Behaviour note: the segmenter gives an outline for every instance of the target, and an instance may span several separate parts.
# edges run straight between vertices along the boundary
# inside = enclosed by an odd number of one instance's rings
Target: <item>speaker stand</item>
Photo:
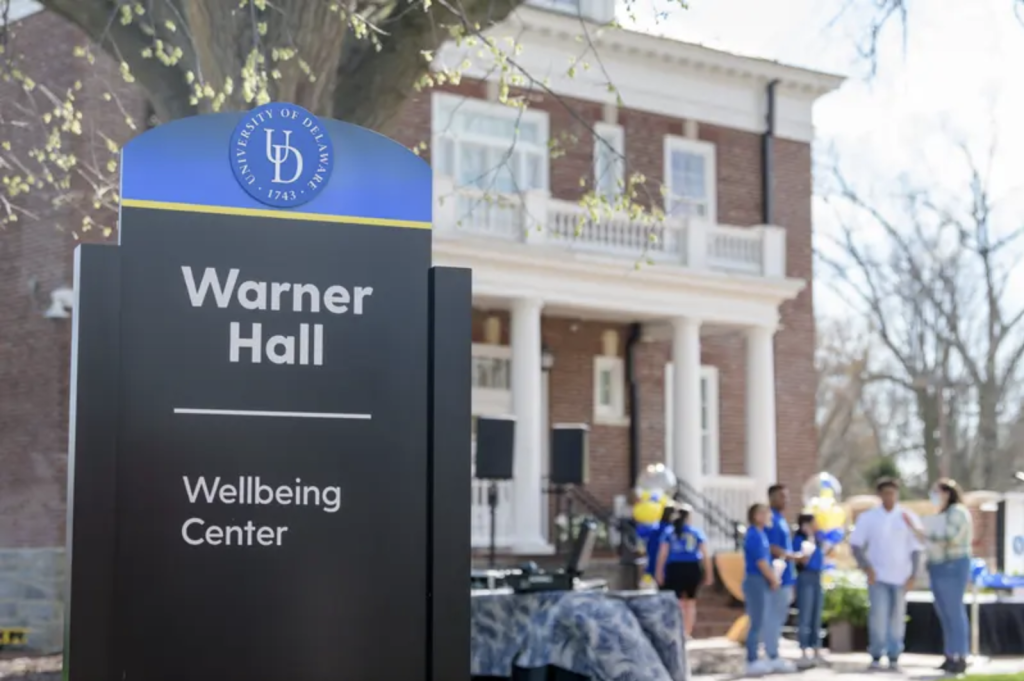
[[[489,484],[487,496],[489,511],[489,519],[490,523],[489,534],[489,555],[488,564],[490,569],[495,569],[496,565],[496,530],[498,495],[498,491],[497,482],[492,480]]]

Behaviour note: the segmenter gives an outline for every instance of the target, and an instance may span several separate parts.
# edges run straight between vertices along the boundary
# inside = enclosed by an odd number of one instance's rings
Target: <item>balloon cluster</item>
[[[676,476],[662,464],[650,464],[638,479],[632,515],[637,527],[638,534],[642,537],[658,527],[661,521],[665,508],[671,500],[671,495],[676,486]]]
[[[845,510],[840,506],[842,487],[836,478],[827,472],[822,472],[812,477],[803,488],[804,513],[815,516],[818,531],[824,535],[824,540],[829,544],[837,544],[843,540],[846,520]]]
[[[671,501],[677,482],[675,475],[662,464],[650,464],[638,479],[632,511],[632,517],[635,523],[637,537],[647,546],[654,542],[662,529],[661,523],[665,509]],[[647,586],[653,586],[652,576],[648,573],[643,578]],[[648,556],[649,561],[653,558]]]

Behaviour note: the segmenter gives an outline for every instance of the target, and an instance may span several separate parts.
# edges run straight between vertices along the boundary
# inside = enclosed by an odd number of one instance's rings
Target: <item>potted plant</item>
[[[839,579],[827,587],[824,594],[823,623],[828,629],[829,647],[832,652],[843,653],[863,649],[866,644],[866,634],[869,606],[867,590],[864,586],[851,581]]]

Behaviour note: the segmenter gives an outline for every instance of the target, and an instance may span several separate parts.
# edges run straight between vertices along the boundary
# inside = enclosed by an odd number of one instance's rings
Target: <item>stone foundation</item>
[[[54,653],[62,651],[64,622],[65,552],[63,548],[23,548],[19,549],[0,549],[0,628],[23,627],[28,629],[27,647],[34,651],[42,653]]]

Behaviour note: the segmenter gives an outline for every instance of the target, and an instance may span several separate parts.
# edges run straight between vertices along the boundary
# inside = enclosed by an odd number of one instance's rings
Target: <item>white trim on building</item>
[[[693,120],[762,134],[765,128],[765,89],[769,81],[777,80],[776,133],[779,137],[811,143],[815,137],[812,118],[814,101],[842,85],[843,77],[789,66],[762,59],[748,57],[626,29],[610,29],[595,23],[582,24],[578,17],[521,5],[506,22],[485,32],[503,42],[509,36],[522,48],[514,56],[515,63],[533,77],[545,79],[545,86],[558,95],[631,108],[680,119]],[[461,70],[463,77],[497,81],[501,68],[495,68],[493,57],[475,46],[448,44],[438,51],[433,68],[456,68],[468,61],[469,67]],[[567,65],[578,56],[580,40],[588,41],[601,56],[602,68],[577,69],[570,75]]]

